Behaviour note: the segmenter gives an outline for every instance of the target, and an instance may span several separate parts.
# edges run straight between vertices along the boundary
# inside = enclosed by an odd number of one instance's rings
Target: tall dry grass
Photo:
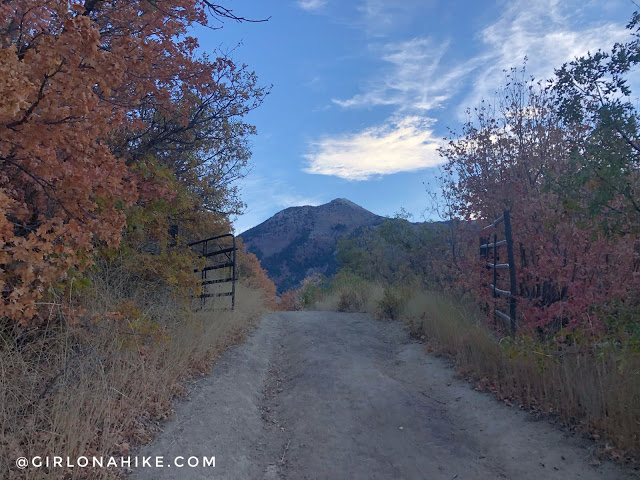
[[[322,286],[304,285],[301,292],[303,307],[323,311],[358,312],[372,312],[384,294],[384,288],[379,284],[371,282],[354,275],[346,274],[338,274],[332,281],[330,285]]]
[[[428,350],[453,358],[460,374],[473,381],[479,390],[490,390],[506,403],[522,406],[552,416],[600,441],[600,453],[607,458],[637,461],[640,457],[640,355],[632,349],[625,349],[611,342],[569,342],[564,339],[557,339],[545,342],[522,333],[514,340],[507,337],[502,338],[486,324],[484,315],[471,304],[436,292],[382,287],[373,283],[367,283],[370,289],[364,296],[369,302],[356,301],[347,311],[366,311],[381,319],[398,320],[405,323],[410,332],[426,341]],[[342,285],[325,292],[326,296],[316,299],[313,307],[317,309],[337,310],[341,301],[353,297],[353,288]]]
[[[79,322],[59,321],[46,328],[21,337],[3,335],[0,340],[0,477],[15,479],[61,478],[70,479],[104,479],[121,477],[123,472],[115,469],[59,468],[48,474],[45,468],[17,470],[14,464],[17,457],[57,455],[65,457],[127,455],[134,446],[148,441],[156,434],[160,421],[170,415],[172,399],[185,393],[185,382],[210,370],[211,362],[228,347],[242,340],[247,331],[264,311],[264,299],[260,292],[237,285],[236,311],[221,312],[208,310],[192,313],[167,291],[136,287],[123,271],[102,271],[92,282],[92,288],[84,296],[82,304],[88,310]]]
[[[602,435],[603,445],[601,453],[618,460],[640,458],[640,357],[636,352],[623,350],[613,345],[568,343],[563,341],[543,342],[526,335],[520,335],[516,339],[500,338],[480,321],[481,315],[468,306],[464,307],[450,298],[431,292],[419,292],[408,301],[403,319],[414,334],[424,336],[431,344],[437,353],[444,354],[454,359],[461,373],[476,381],[479,389],[490,389],[501,399],[554,416],[568,424],[582,429],[598,440]]]

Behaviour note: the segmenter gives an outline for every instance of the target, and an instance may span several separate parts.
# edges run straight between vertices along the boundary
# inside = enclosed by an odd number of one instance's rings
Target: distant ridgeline
[[[385,218],[374,214],[346,199],[336,199],[328,203],[315,207],[311,206],[291,207],[279,212],[261,224],[248,230],[240,235],[248,251],[255,254],[280,293],[292,288],[297,288],[305,277],[315,274],[330,276],[336,272],[338,266],[335,253],[338,239],[345,236],[357,235],[364,230],[381,224]]]

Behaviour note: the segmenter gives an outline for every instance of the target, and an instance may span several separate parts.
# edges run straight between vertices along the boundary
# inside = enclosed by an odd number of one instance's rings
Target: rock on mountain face
[[[240,235],[248,251],[254,253],[261,261],[262,266],[276,285],[280,293],[291,288],[296,288],[306,276],[317,273],[329,276],[335,273],[337,266],[335,255],[337,240],[341,237],[352,234],[355,230],[380,224],[384,218],[376,215],[346,199],[336,199],[328,203],[316,207],[310,206],[292,207],[281,211],[261,224],[248,230]]]

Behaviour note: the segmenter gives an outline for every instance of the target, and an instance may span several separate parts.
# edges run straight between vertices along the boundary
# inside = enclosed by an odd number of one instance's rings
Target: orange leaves
[[[31,86],[27,81],[26,85],[23,64],[17,59],[15,45],[4,49],[0,49],[0,81],[0,96],[3,100],[0,104],[0,122],[13,117],[28,106],[26,95]]]
[[[113,245],[117,244],[126,219],[112,205],[105,208],[95,203],[99,196],[118,198],[126,205],[136,200],[136,190],[126,165],[112,154],[102,142],[114,127],[114,121],[121,121],[127,116],[118,114],[112,103],[103,101],[94,89],[97,85],[110,92],[122,86],[124,68],[120,57],[99,47],[104,44],[99,25],[87,16],[71,16],[65,12],[56,11],[53,3],[41,1],[12,1],[12,22],[0,26],[0,36],[6,40],[0,48],[0,95],[3,99],[0,109],[0,240],[3,246],[0,266],[3,301],[0,305],[0,315],[12,318],[26,324],[32,322],[36,316],[35,303],[50,282],[63,278],[70,267],[82,268],[88,263],[84,251],[90,251],[95,240],[101,240]],[[72,11],[85,10],[81,5],[73,5]]]
[[[121,320],[125,318],[125,316],[120,312],[114,311],[116,312],[107,312],[105,315],[106,318],[110,320]]]
[[[67,2],[43,0],[7,0],[0,3],[0,211],[0,285],[2,289],[0,315],[25,324],[38,322],[36,303],[52,282],[64,279],[69,269],[82,270],[90,263],[92,250],[98,245],[117,247],[126,224],[125,212],[133,205],[168,202],[189,214],[198,210],[235,211],[240,204],[230,183],[240,175],[249,155],[245,137],[254,131],[238,119],[260,102],[262,91],[255,86],[255,77],[226,59],[199,59],[192,57],[198,42],[185,34],[193,22],[207,23],[207,5],[199,0],[175,0],[160,8],[143,0],[84,2]],[[144,158],[154,158],[165,170],[157,168],[146,178],[134,166],[145,164]],[[185,205],[177,191],[187,191],[200,201]],[[165,219],[153,222],[159,232],[164,228]],[[185,164],[204,158],[194,168]],[[224,179],[219,172],[232,172]]]
[[[282,293],[280,302],[278,305],[278,309],[284,311],[295,311],[302,310],[304,307],[301,296],[301,293],[299,289],[295,290],[289,290]]]
[[[254,254],[247,252],[242,244],[241,239],[238,239],[238,275],[240,280],[246,285],[261,291],[265,296],[266,305],[272,308],[276,308],[276,289],[275,285],[267,276],[266,272],[261,266],[260,262]]]

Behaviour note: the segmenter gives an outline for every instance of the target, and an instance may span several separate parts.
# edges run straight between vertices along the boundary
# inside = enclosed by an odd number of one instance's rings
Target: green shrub
[[[375,315],[377,319],[386,320],[396,320],[399,318],[406,306],[407,298],[408,297],[407,293],[395,288],[388,288],[385,289],[382,297],[376,303]]]
[[[340,292],[338,304],[338,311],[343,312],[358,312],[362,307],[363,303],[362,299],[355,290],[350,289]]]

